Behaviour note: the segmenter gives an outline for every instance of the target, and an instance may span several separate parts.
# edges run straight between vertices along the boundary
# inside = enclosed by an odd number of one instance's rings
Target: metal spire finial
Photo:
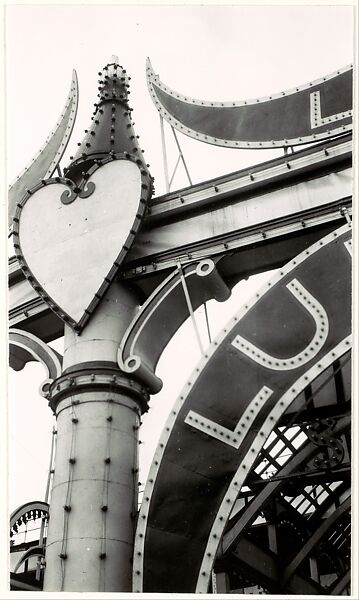
[[[138,138],[135,134],[130,107],[128,101],[130,76],[128,77],[124,68],[119,64],[117,55],[112,55],[109,61],[99,73],[98,100],[95,104],[95,109],[93,113],[91,127],[85,130],[85,138],[78,144],[79,148],[68,169],[63,170],[66,176],[77,183],[96,161],[101,160],[109,155],[113,156],[126,153],[136,157],[136,162],[147,171],[147,166],[141,150],[138,144]]]

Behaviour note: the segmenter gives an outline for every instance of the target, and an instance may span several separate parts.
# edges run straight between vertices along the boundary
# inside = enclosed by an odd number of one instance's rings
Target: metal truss
[[[278,423],[259,454],[248,478],[238,497],[221,544],[221,551],[216,559],[212,589],[218,593],[343,594],[350,595],[350,565],[351,553],[350,530],[350,480],[350,353],[346,353],[304,391]]]

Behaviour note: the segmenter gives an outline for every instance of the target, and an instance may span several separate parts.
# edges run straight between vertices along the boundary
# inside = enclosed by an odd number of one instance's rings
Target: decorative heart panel
[[[132,244],[144,213],[151,186],[147,172],[136,165],[136,158],[128,154],[118,155],[101,161],[90,170],[78,187],[65,177],[46,180],[29,192],[17,206],[14,222],[14,244],[17,257],[25,275],[36,291],[54,312],[77,331],[82,329],[118,272],[119,268]]]

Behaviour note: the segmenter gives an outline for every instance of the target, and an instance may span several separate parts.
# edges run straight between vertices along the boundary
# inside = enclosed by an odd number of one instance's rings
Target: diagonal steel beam
[[[336,511],[329,516],[313,534],[300,551],[285,569],[281,581],[282,586],[284,587],[304,560],[308,557],[315,547],[321,540],[328,531],[340,518],[344,513],[350,510],[351,504],[351,497],[348,497],[340,506]]]
[[[272,498],[274,494],[279,492],[285,481],[284,479],[271,482],[270,479],[267,484],[261,491],[252,501],[244,512],[230,530],[224,535],[222,543],[222,555],[229,551],[238,544],[239,540],[245,529],[253,522],[257,515],[259,510]],[[280,474],[285,475],[295,472],[299,467],[307,462],[319,450],[314,444],[310,442],[281,469]],[[336,435],[350,425],[350,416],[344,416],[337,424],[332,433]]]

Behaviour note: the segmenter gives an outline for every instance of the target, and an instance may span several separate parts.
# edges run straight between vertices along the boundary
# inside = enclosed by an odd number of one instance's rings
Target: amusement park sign
[[[90,127],[69,166],[62,172],[59,165],[77,110],[77,83],[75,75],[65,109],[49,141],[11,187],[9,207],[16,259],[15,300],[18,315],[29,317],[22,304],[24,298],[43,304],[64,334],[63,358],[46,345],[52,334],[42,322],[37,337],[31,329],[36,321],[11,330],[12,362],[18,370],[34,357],[47,368],[47,378],[40,390],[57,416],[57,444],[46,546],[46,569],[43,586],[45,591],[207,592],[222,537],[238,496],[267,439],[294,401],[300,404],[303,390],[351,348],[351,225],[348,206],[351,189],[348,181],[349,135],[342,135],[338,144],[329,138],[350,133],[352,122],[352,69],[347,67],[306,86],[261,99],[230,103],[202,102],[179,95],[162,84],[147,64],[149,90],[162,118],[183,133],[201,141],[230,147],[269,148],[325,140],[322,144],[243,172],[216,179],[152,202],[153,180],[136,137],[128,99],[129,77],[114,55],[102,70],[98,98]],[[160,391],[162,383],[155,372],[161,352],[189,313],[194,320],[194,311],[208,299],[226,300],[235,282],[256,270],[270,268],[268,260],[253,258],[256,251],[275,256],[275,268],[294,256],[238,313],[206,351],[170,413],[153,460],[140,511],[137,515],[137,458],[140,417],[148,408],[149,394]],[[156,223],[155,245],[138,235],[145,219],[144,237]],[[334,447],[328,449],[331,462],[339,463]],[[336,220],[347,218],[347,224],[334,231]],[[132,281],[121,270],[127,264]],[[45,556],[44,542],[39,556]]]
[[[138,522],[134,560],[134,591],[157,592],[206,592],[218,545],[239,492],[259,452],[274,426],[299,394],[336,360],[350,349],[351,311],[351,236],[350,225],[346,225],[326,236],[287,264],[233,319],[211,346],[187,383],[170,415],[157,449],[146,486]]]

